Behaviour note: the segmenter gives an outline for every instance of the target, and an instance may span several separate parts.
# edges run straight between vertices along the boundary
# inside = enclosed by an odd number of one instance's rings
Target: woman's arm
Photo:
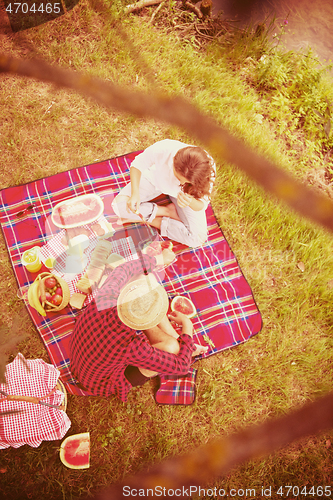
[[[192,210],[197,211],[201,211],[204,207],[204,202],[201,200],[199,200],[188,194],[181,191],[178,194],[177,198],[177,202],[180,207],[183,208],[187,206],[189,206]]]
[[[204,204],[202,200],[200,200],[193,198],[190,204],[189,205],[190,208],[195,211],[199,211],[203,209],[204,208]]]
[[[131,195],[127,202],[127,209],[133,212],[137,210],[139,210],[140,202],[139,187],[141,176],[141,171],[135,167],[131,167],[130,169],[131,191]]]

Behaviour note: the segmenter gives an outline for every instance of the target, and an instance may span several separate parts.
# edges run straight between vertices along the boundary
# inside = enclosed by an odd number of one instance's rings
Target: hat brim
[[[120,320],[129,327],[136,330],[146,330],[154,327],[158,325],[166,314],[169,307],[169,302],[167,294],[163,286],[158,283],[154,275],[151,272],[149,275],[127,283],[121,291],[117,301],[117,310]],[[133,289],[137,288],[137,290],[143,289],[147,289],[147,279],[149,284],[149,285],[155,294],[158,307],[153,309],[155,311],[146,314],[140,318],[132,316],[127,306],[126,305],[128,301],[128,297]]]

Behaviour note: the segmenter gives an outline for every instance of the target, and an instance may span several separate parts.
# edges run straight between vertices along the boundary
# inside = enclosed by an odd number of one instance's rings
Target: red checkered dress
[[[74,329],[71,340],[71,370],[73,374],[85,388],[95,395],[105,397],[115,393],[122,401],[126,401],[131,385],[124,376],[125,369],[129,365],[150,369],[162,374],[187,374],[191,363],[194,343],[191,337],[185,334],[179,336],[180,350],[178,355],[168,353],[151,346],[146,336],[141,332],[139,333],[123,324],[118,316],[116,305],[121,288],[135,275],[143,272],[141,260],[137,259],[121,265],[113,271],[95,298],[81,314]],[[148,272],[152,271],[156,264],[155,258],[150,256],[144,256],[144,264]]]

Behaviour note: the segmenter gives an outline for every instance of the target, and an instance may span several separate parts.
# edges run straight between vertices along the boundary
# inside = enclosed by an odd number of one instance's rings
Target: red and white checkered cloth
[[[60,409],[24,401],[7,401],[0,392],[0,410],[1,414],[0,437],[0,449],[11,447],[16,448],[26,444],[36,448],[44,441],[59,440],[66,434],[71,425],[70,420],[65,412]],[[41,359],[25,360],[22,354],[18,354],[12,363],[8,364],[6,368],[6,384],[0,384],[0,390],[11,395],[36,397],[49,404],[60,406],[64,398],[63,391],[57,390],[44,399],[55,387],[60,373],[54,366],[46,363]],[[3,414],[6,412],[18,410],[19,413]]]
[[[70,294],[77,293],[81,291],[75,286],[84,274],[91,259],[91,255],[95,247],[100,240],[90,228],[89,226],[83,226],[85,230],[89,231],[89,245],[83,253],[87,260],[85,265],[81,272],[77,272],[76,274],[66,273],[66,260],[68,256],[66,249],[62,242],[65,233],[65,229],[55,235],[44,245],[40,248],[40,254],[42,262],[45,263],[46,259],[51,256],[56,259],[56,264],[52,272],[53,274],[62,278],[66,281],[69,287]],[[131,238],[122,238],[118,240],[112,241],[112,252],[122,255],[127,260],[132,260],[138,258],[135,247]],[[99,289],[96,288],[87,298],[85,304],[88,304],[94,297]],[[102,222],[107,220],[103,217],[98,220]],[[104,274],[109,274],[108,272]]]

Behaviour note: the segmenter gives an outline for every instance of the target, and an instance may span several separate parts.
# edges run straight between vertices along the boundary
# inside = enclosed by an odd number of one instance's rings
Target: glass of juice
[[[32,248],[27,250],[23,253],[21,261],[28,271],[34,273],[38,272],[41,268],[42,267],[42,263],[40,259],[40,246],[36,246]]]

